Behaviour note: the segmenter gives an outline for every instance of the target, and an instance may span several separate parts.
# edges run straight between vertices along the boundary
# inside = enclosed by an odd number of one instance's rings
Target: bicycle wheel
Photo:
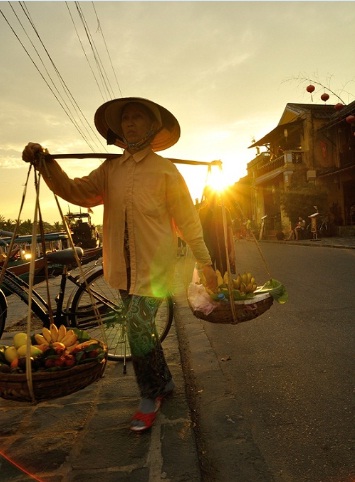
[[[74,295],[70,310],[70,321],[72,325],[89,333],[92,338],[100,339],[106,343],[108,347],[108,358],[118,360],[131,357],[131,354],[127,337],[126,324],[122,301],[118,290],[112,289],[105,280],[103,274],[103,268],[99,268],[96,272],[90,275],[87,279],[87,283],[82,283]],[[163,301],[158,310],[156,317],[156,325],[159,337],[162,342],[170,330],[173,318],[173,302],[171,297],[167,297]]]
[[[4,291],[0,290],[0,339],[2,335],[5,327],[5,325],[7,314],[7,302],[6,297],[3,292]]]

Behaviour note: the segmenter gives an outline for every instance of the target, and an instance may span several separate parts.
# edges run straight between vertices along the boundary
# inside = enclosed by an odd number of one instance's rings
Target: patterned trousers
[[[132,361],[141,397],[146,398],[154,399],[163,393],[166,386],[172,378],[172,376],[166,362],[161,344],[157,332],[155,322],[155,317],[162,300],[161,298],[146,297],[134,295],[129,295],[127,291],[120,291],[121,296],[126,309],[127,329],[128,338],[132,356]]]

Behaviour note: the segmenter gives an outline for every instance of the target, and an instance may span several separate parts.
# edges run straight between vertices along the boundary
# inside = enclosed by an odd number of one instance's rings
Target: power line
[[[113,98],[114,96],[112,88],[106,72],[103,66],[99,53],[97,49],[93,38],[91,34],[83,12],[79,4],[79,2],[75,2],[76,7],[83,26],[90,46],[91,48],[96,65],[102,80],[103,85],[107,92],[109,98]]]
[[[21,39],[19,34],[6,16],[4,12],[0,9],[2,16],[19,43],[39,74],[70,121],[91,150],[95,151],[94,147],[91,141],[97,146],[106,148],[101,139],[93,129],[80,108],[64,79],[55,64],[48,50],[45,46],[37,29],[32,19],[28,9],[23,2],[18,2],[27,20],[31,26],[37,38],[45,52],[60,82],[62,88],[78,119],[76,119],[72,111],[57,86],[46,66],[42,56],[29,36],[25,26],[12,6],[12,2],[8,2],[15,17],[27,39],[37,56],[41,65],[34,59],[29,50]]]
[[[89,59],[87,55],[83,44],[80,37],[73,17],[69,7],[68,2],[65,2],[72,22],[79,42],[90,69],[92,73],[97,86],[101,95],[103,101],[105,101],[106,100],[104,96],[100,86],[98,80],[92,67]]]
[[[112,61],[107,45],[105,38],[105,37],[102,30],[100,21],[98,17],[94,2],[92,2],[92,4],[96,17],[98,25],[98,29],[101,34],[105,47],[110,63],[116,82],[118,89],[120,93],[121,97],[123,97],[123,95],[120,87]]]
[[[1,14],[19,43],[64,112],[70,121],[93,152],[94,148],[92,142],[97,146],[96,140],[97,138],[101,149],[103,145],[102,140],[92,128],[70,90],[67,84],[56,65],[49,51],[46,47],[25,3],[26,2],[18,2],[37,39],[44,51],[59,81],[59,87],[56,83],[48,69],[40,52],[31,39],[22,21],[12,5],[13,2],[8,2],[14,15],[29,43],[39,60],[40,64],[35,60],[31,54],[29,49],[21,39],[19,34],[1,9],[0,10]],[[69,2],[65,2],[79,42],[87,62],[93,75],[99,91],[104,101],[114,97],[114,93],[110,81],[109,77],[105,68],[98,49],[90,32],[89,25],[79,4],[79,2],[75,2],[76,9],[83,27],[93,55],[100,80],[97,78],[86,53],[68,3]],[[99,18],[93,2],[92,5],[98,28],[97,28],[102,38],[106,53],[119,91],[122,97],[122,94]],[[92,132],[96,137],[92,137]],[[105,92],[104,96],[102,88]]]
[[[63,104],[58,97],[46,79],[28,51],[17,34],[12,26],[1,9],[0,10],[0,11],[4,19],[17,39],[29,58],[43,80],[56,99],[59,104],[69,119],[74,125],[78,131],[85,141],[86,141],[85,137],[82,136],[82,134],[78,128],[78,126],[74,123],[72,118],[67,111]]]
[[[50,62],[60,81],[61,85],[69,100],[73,108],[77,115],[81,116],[89,130],[84,126],[90,137],[95,144],[97,138],[101,141],[83,113],[80,107],[76,101],[63,77],[61,75],[48,50],[45,46],[34,23],[31,18],[29,12],[27,8],[24,4],[24,2],[19,2],[23,11],[36,35]],[[72,117],[72,122],[77,126],[80,132],[84,139],[92,150],[94,150],[86,136],[82,132],[78,125],[77,121]],[[44,63],[40,55],[37,50],[31,41],[32,45],[40,59],[40,60],[53,84],[55,86],[54,82],[51,77],[48,71],[45,67]],[[64,101],[65,105],[72,116],[72,114],[68,106]],[[59,91],[56,87],[56,89],[59,95],[60,95]],[[103,145],[100,141],[99,146]],[[93,137],[91,133],[93,133],[95,137]],[[25,32],[28,38],[29,38],[26,32]]]

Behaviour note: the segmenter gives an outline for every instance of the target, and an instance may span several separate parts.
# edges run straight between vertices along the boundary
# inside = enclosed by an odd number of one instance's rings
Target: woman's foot
[[[156,418],[156,415],[160,407],[161,403],[161,398],[152,399],[142,398],[137,411],[133,416],[131,421],[130,430],[138,432],[144,431],[150,428],[153,424]]]
[[[168,396],[174,391],[175,385],[172,379],[167,383],[162,393],[162,394],[154,399],[146,398],[142,398],[137,411],[132,418],[130,427],[132,431],[143,431],[149,429],[153,424],[156,418],[156,415],[161,405],[163,399]]]

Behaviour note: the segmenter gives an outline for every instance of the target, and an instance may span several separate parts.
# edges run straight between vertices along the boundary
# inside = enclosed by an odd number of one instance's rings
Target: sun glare
[[[227,176],[225,172],[218,168],[212,168],[210,173],[208,177],[207,184],[210,187],[215,191],[219,193],[221,193],[228,187],[232,184],[234,184],[234,181],[231,182],[231,180],[229,176]]]
[[[192,198],[194,202],[200,202],[203,196],[204,187],[209,186],[215,191],[221,193],[228,187],[234,184],[236,181],[233,177],[224,170],[222,170],[217,166],[211,166],[210,171],[204,166],[198,166],[178,165],[178,168],[182,174],[188,186]]]

